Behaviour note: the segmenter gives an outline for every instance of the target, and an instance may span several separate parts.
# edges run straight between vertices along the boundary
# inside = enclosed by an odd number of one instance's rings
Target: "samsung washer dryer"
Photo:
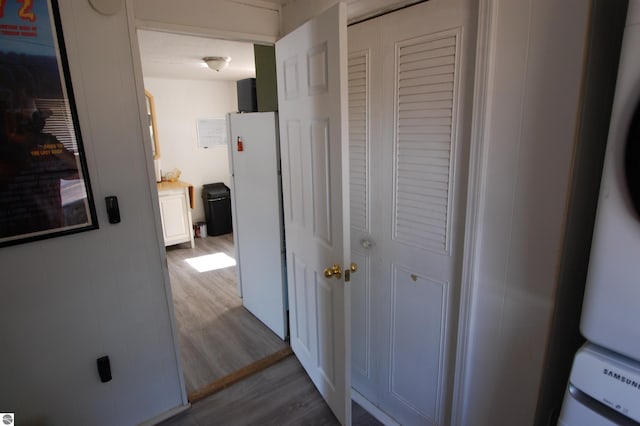
[[[558,421],[558,426],[636,426],[640,424],[640,363],[613,353],[590,343],[586,343],[576,354],[573,365],[568,386],[563,403],[562,412]]]
[[[640,360],[640,0],[630,0],[623,40],[600,192],[581,321],[581,333],[591,342],[633,359]]]

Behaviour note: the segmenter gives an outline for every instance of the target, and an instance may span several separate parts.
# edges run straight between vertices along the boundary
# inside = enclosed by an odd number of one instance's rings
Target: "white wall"
[[[471,315],[468,322],[470,332],[465,363],[464,396],[457,410],[459,425],[533,425],[549,333],[563,243],[564,225],[569,193],[581,92],[589,3],[582,1],[529,0],[517,2],[487,1],[494,6],[494,29],[489,42],[488,96],[486,116],[478,117],[485,125],[483,161],[476,176],[481,182],[477,214],[478,232],[473,253],[474,268],[471,272]]]
[[[223,182],[230,187],[230,178],[228,154],[228,145],[211,147],[207,149],[198,147],[198,143],[196,123],[198,119],[217,118],[224,118],[226,114],[237,110],[237,101],[236,82],[226,81],[184,80],[152,78],[144,78],[145,88],[154,95],[157,117],[158,134],[160,146],[160,164],[163,175],[174,168],[181,170],[180,179],[195,186],[195,207],[192,212],[194,222],[203,221],[205,217],[201,195],[203,184],[218,182]]]
[[[100,229],[72,235],[0,249],[1,290],[3,305],[0,311],[0,335],[2,339],[0,370],[0,402],[3,411],[15,411],[18,424],[77,425],[130,425],[138,423],[183,404],[183,388],[174,340],[161,234],[158,225],[159,215],[149,147],[143,140],[142,109],[143,89],[135,84],[127,16],[124,7],[115,16],[103,16],[95,12],[87,1],[60,0],[64,34]],[[122,221],[114,226],[108,223],[104,200],[107,195],[118,195]],[[95,360],[102,355],[110,355],[113,380],[104,384],[99,381]]]

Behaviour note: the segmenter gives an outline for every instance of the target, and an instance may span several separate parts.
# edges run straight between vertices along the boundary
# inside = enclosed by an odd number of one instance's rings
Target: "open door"
[[[283,189],[291,347],[317,388],[342,424],[351,424],[350,383],[350,291],[348,282],[350,271],[342,270],[350,265],[348,168],[347,63],[347,33],[345,4],[339,3],[276,42],[276,51]]]

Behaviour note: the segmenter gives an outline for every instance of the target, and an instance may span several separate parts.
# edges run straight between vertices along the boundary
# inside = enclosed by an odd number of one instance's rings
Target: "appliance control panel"
[[[640,422],[640,363],[609,351],[587,343],[576,353],[570,379],[571,384],[581,391],[614,410],[632,419],[636,422]]]

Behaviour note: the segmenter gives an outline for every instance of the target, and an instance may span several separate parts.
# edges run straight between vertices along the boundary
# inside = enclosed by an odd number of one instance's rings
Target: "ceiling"
[[[230,41],[144,30],[138,30],[138,38],[144,77],[205,80],[229,80],[234,81],[255,76],[253,44],[249,43]],[[201,58],[208,56],[228,56],[232,58],[228,67],[217,72],[208,68]]]
[[[138,30],[138,40],[144,77],[205,80],[220,80],[235,81],[246,78],[255,77],[255,67],[252,43],[231,41],[145,30]],[[231,56],[231,62],[226,68],[217,72],[208,68],[201,59],[207,56]],[[260,0],[278,7],[282,6],[294,0]],[[241,2],[243,0],[231,0]]]

